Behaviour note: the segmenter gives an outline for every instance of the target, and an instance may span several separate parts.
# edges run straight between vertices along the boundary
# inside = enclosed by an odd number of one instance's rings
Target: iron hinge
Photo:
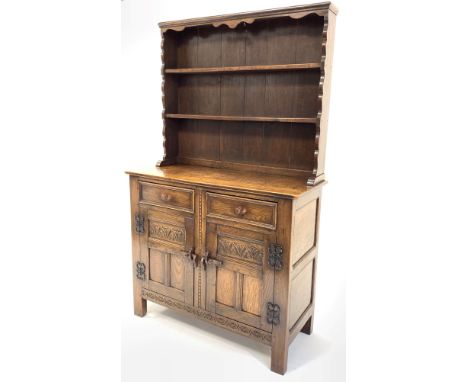
[[[279,305],[269,302],[268,301],[267,308],[267,321],[269,324],[278,325],[280,322],[280,309]]]
[[[136,265],[136,277],[141,280],[145,280],[145,272],[146,268],[145,264],[141,262],[137,262]]]
[[[280,244],[271,243],[269,246],[269,253],[268,262],[271,267],[278,271],[282,269],[283,267],[283,248]]]
[[[145,220],[144,216],[140,215],[136,214],[138,215],[135,215],[135,229],[138,234],[143,234],[144,232],[144,224]]]

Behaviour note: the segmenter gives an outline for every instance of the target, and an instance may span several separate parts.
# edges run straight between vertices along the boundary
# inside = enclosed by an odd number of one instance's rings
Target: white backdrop
[[[168,313],[166,309],[151,306],[151,319],[139,320],[131,316],[131,311],[124,317],[122,333],[122,373],[124,381],[141,380],[152,380],[155,368],[166,380],[175,382],[193,377],[208,380],[238,381],[242,379],[265,381],[285,379],[295,381],[319,377],[328,381],[343,381],[345,376],[345,302],[344,269],[345,254],[339,245],[334,244],[334,225],[339,212],[329,211],[338,201],[330,194],[337,185],[332,179],[331,186],[325,187],[322,209],[320,255],[317,287],[315,324],[312,338],[301,333],[290,349],[289,366],[286,378],[270,373],[269,348],[220,330],[214,329],[208,324],[195,323],[196,329],[191,326],[196,319],[182,317],[176,314]],[[157,154],[161,155],[160,131],[161,127],[160,115],[161,111],[160,34],[157,25],[159,21],[270,8],[287,5],[283,2],[258,1],[252,2],[245,1],[218,3],[210,2],[176,2],[132,1],[126,0],[122,4],[122,36],[127,85],[133,98],[131,102],[142,111],[138,118],[142,136],[150,134],[152,139],[145,140],[146,153],[138,159],[145,157],[147,162],[153,164]],[[331,118],[330,129],[334,129],[335,123]],[[142,368],[141,359],[149,360]],[[182,359],[185,367],[176,366]]]
[[[328,185],[324,188],[315,332],[313,336],[300,335],[290,349],[289,373],[283,378],[268,372],[268,349],[243,339],[154,306],[143,320],[132,315],[128,184],[124,169],[152,165],[161,155],[160,59],[158,21],[293,5],[290,1],[181,1],[163,2],[140,0],[67,2],[60,0],[5,2],[0,13],[0,249],[0,380],[69,380],[177,381],[188,377],[228,381],[241,379],[343,381],[346,375],[350,381],[466,381],[467,305],[467,183],[466,178],[468,125],[466,115],[467,68],[465,2],[344,0],[336,3],[340,10],[338,14],[326,167]]]

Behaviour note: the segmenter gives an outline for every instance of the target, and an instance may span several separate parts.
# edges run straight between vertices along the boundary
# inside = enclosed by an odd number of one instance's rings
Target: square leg
[[[312,333],[313,329],[313,316],[311,316],[306,322],[303,327],[302,326],[301,332],[306,334],[309,335]]]
[[[288,337],[288,332],[280,333],[273,333],[272,345],[271,350],[271,371],[279,374],[284,375],[287,369],[288,355],[289,344]]]
[[[141,317],[145,316],[147,312],[147,300],[143,299],[144,298],[134,296],[134,314]]]

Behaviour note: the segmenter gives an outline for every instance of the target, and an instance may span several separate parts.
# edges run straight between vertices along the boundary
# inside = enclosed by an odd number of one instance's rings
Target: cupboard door
[[[163,212],[159,210],[140,206],[140,213],[146,217],[144,234],[140,237],[141,243],[142,258],[147,271],[143,285],[148,289],[193,306],[194,264],[193,244],[194,232],[194,223],[192,215]]]
[[[272,325],[267,323],[267,303],[273,301],[273,293],[274,271],[268,266],[268,247],[270,242],[274,242],[274,233],[269,234],[231,227],[226,225],[208,222],[206,227],[207,237],[206,243],[207,251],[201,265],[206,269],[207,284],[206,289],[206,309],[212,312],[263,330],[272,332]]]

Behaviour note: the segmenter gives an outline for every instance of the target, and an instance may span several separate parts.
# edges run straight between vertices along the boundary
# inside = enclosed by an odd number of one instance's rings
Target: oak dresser
[[[324,182],[324,163],[336,9],[330,2],[287,8],[160,23],[162,42],[163,135],[164,157],[156,166],[147,170],[129,171],[131,197],[134,309],[136,315],[145,316],[148,300],[179,311],[271,346],[271,370],[284,375],[287,368],[288,346],[299,332],[311,334],[313,318],[321,192]]]

